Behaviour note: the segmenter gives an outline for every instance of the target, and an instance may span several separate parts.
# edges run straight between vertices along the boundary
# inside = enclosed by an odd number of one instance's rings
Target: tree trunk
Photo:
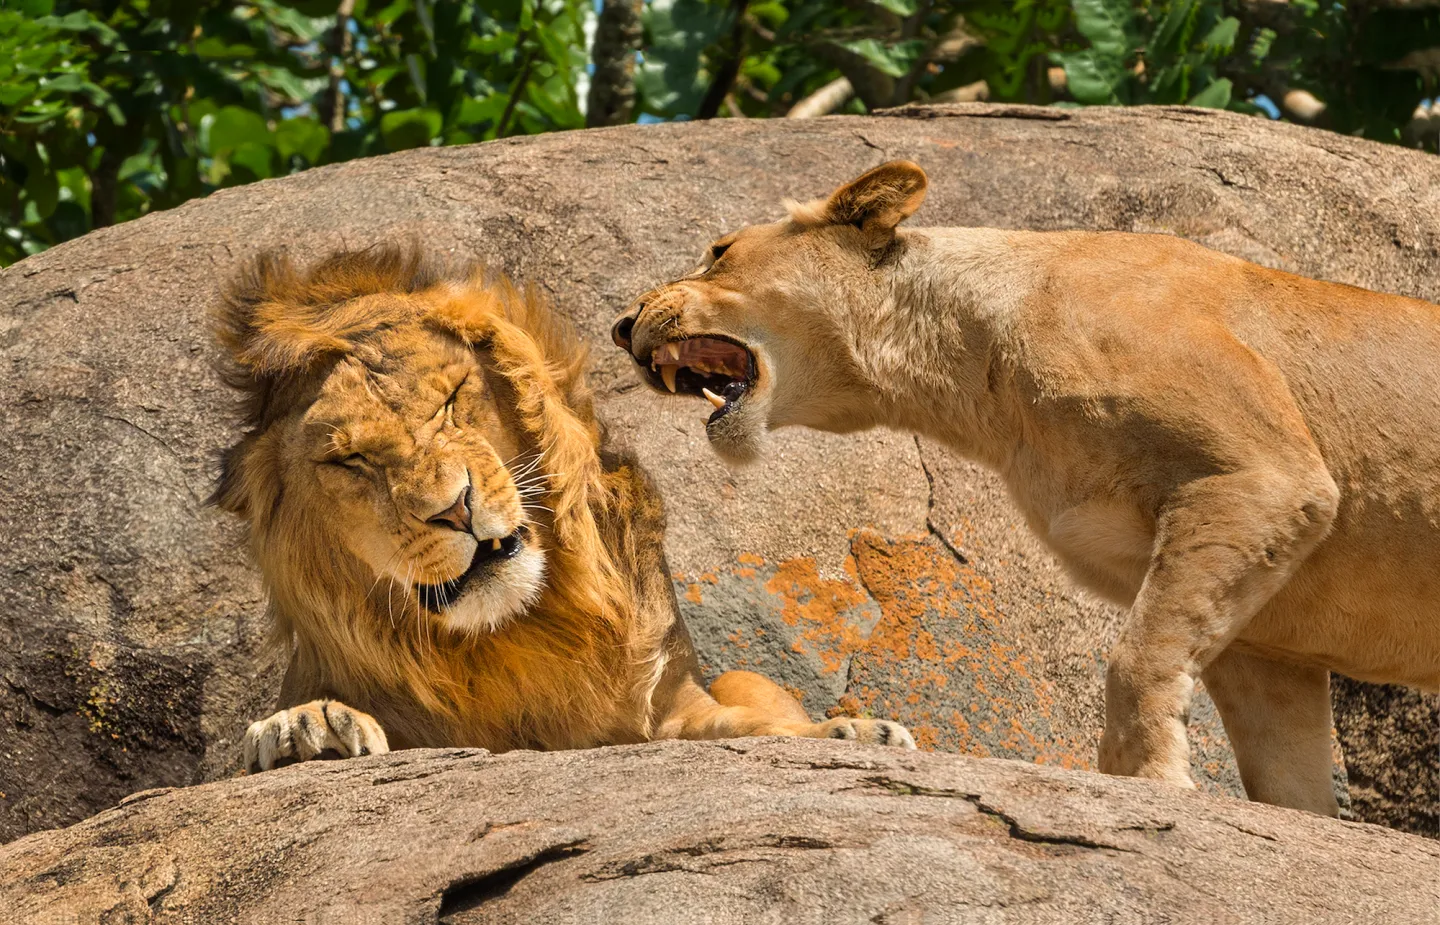
[[[625,124],[632,120],[635,98],[634,78],[637,55],[643,36],[641,16],[643,0],[604,0],[592,49],[592,59],[595,68],[588,94],[586,117],[587,127],[595,127]]]

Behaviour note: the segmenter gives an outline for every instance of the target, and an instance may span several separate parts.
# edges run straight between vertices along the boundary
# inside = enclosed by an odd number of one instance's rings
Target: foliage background
[[[1345,3],[1295,0],[508,0],[0,0],[0,266],[84,233],[227,187],[347,159],[411,148],[640,120],[802,116],[866,111],[916,100],[1000,100],[1052,105],[1175,103],[1227,108],[1435,150],[1440,114],[1430,109],[1440,62],[1440,1],[1390,0]]]

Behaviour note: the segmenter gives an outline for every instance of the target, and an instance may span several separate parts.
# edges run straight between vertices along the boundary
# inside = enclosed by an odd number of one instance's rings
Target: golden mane
[[[450,270],[412,248],[378,247],[336,254],[301,272],[283,254],[262,254],[225,291],[216,331],[228,355],[224,379],[242,393],[245,434],[225,455],[214,502],[250,521],[252,547],[270,594],[278,641],[294,652],[287,687],[314,687],[316,696],[361,696],[392,706],[391,736],[418,744],[484,744],[489,747],[569,747],[648,736],[648,696],[660,671],[658,629],[638,625],[634,566],[624,556],[633,548],[636,505],[650,527],[661,518],[633,466],[602,465],[601,434],[585,377],[586,352],[569,324],[556,315],[533,288],[522,289],[476,265]],[[299,515],[304,502],[280,490],[278,475],[283,450],[267,434],[274,424],[295,411],[339,359],[374,352],[373,335],[408,325],[445,333],[481,352],[513,391],[514,419],[548,475],[544,503],[554,512],[537,524],[549,560],[544,592],[529,612],[491,633],[466,635],[447,630],[423,614],[395,621],[368,568],[336,547],[325,519]]]

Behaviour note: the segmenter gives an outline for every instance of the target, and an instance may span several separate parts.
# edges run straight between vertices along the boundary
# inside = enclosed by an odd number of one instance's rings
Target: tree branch
[[[527,51],[517,76],[516,80],[497,125],[495,138],[504,138],[512,116],[518,103],[519,98],[525,87],[536,56],[536,51],[533,47]],[[517,47],[523,44],[528,38],[527,33],[522,33],[517,39]]]
[[[849,79],[843,76],[831,81],[796,103],[786,114],[786,118],[811,118],[829,114],[841,106],[854,95],[854,88]]]
[[[748,0],[732,0],[732,25],[726,58],[721,63],[696,113],[696,119],[709,119],[716,116],[726,96],[730,93],[743,62],[747,27],[744,15],[748,6]]]
[[[345,129],[345,103],[342,85],[345,77],[344,57],[349,53],[351,42],[349,27],[354,11],[355,0],[340,0],[336,14],[336,20],[326,44],[331,57],[329,72],[329,86],[319,108],[320,121],[334,134]]]

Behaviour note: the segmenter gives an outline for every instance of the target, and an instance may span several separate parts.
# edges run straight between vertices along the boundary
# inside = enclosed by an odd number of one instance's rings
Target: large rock
[[[201,503],[211,486],[217,449],[234,438],[233,398],[218,384],[206,322],[218,283],[260,248],[282,245],[304,260],[336,247],[410,236],[458,257],[476,256],[544,288],[597,346],[595,382],[614,435],[636,447],[663,489],[672,515],[667,547],[683,609],[708,669],[755,667],[794,687],[812,712],[859,710],[908,722],[924,747],[1090,768],[1101,724],[1101,673],[1118,614],[1077,594],[1024,529],[993,478],[925,442],[886,432],[847,438],[784,432],[763,467],[729,471],[705,447],[702,403],[662,399],[643,390],[605,335],[612,315],[634,294],[691,266],[711,237],[743,223],[776,218],[782,196],[812,197],[888,157],[911,157],[932,173],[922,222],[1040,228],[1114,228],[1177,233],[1264,264],[1358,285],[1440,299],[1440,161],[1429,155],[1225,113],[1176,109],[1056,110],[977,106],[901,109],[887,116],[627,127],[413,152],[329,167],[225,192],[60,246],[0,273],[0,679],[0,839],[76,821],[141,788],[196,783],[233,770],[238,733],[274,699],[278,667],[258,655],[266,627],[257,576],[245,561],[236,524]],[[1384,695],[1358,688],[1339,703],[1341,739],[1364,762],[1362,816],[1418,828],[1435,827],[1437,698],[1413,696],[1391,730]],[[1239,793],[1225,737],[1203,696],[1195,712],[1196,773],[1207,789]],[[1403,765],[1388,754],[1393,736],[1407,736]]]
[[[16,922],[192,923],[371,922],[397,925],[608,922],[649,925],[725,922],[750,923],[1146,922],[1431,925],[1440,902],[1440,843],[1386,829],[1180,791],[1149,783],[996,760],[912,753],[823,741],[738,740],[730,743],[665,743],[568,753],[416,751],[344,762],[323,762],[189,789],[150,791],[69,829],[40,833],[0,848],[0,907]]]

